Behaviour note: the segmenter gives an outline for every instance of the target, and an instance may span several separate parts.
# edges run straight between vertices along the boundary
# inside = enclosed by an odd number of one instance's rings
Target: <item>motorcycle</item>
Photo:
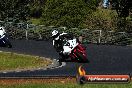
[[[12,48],[11,42],[9,40],[6,34],[6,33],[3,32],[2,28],[0,28],[1,29],[0,32],[0,46],[5,47]]]
[[[72,61],[86,62],[88,61],[87,58],[86,53],[86,49],[82,44],[78,42],[76,38],[74,38],[74,39],[66,41],[66,42],[63,47],[64,51],[63,52],[64,56],[66,54],[68,54]]]
[[[64,56],[61,58],[65,60],[64,61],[66,61],[66,59],[70,57],[71,61],[76,62],[87,62],[88,60],[87,61],[86,49],[76,38],[72,38],[68,39],[69,38],[64,38],[63,41],[63,45],[62,43],[63,47],[63,51],[61,52],[61,56]]]

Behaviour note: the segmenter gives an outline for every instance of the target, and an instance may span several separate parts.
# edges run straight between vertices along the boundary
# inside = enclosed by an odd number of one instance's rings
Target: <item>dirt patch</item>
[[[0,79],[0,85],[13,85],[26,84],[44,84],[57,83],[61,83],[65,84],[70,83],[76,83],[76,79],[74,78],[60,78],[58,79]]]
[[[59,83],[65,84],[72,83],[76,83],[76,78],[72,77],[67,77],[65,78],[54,78],[46,79],[48,78],[44,79],[0,79],[0,85],[10,85],[8,86],[13,85],[29,84],[51,84],[56,83],[54,84]],[[131,79],[132,81],[132,78]]]

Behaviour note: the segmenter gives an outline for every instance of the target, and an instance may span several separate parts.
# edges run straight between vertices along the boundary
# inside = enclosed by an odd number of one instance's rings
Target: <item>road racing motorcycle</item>
[[[67,40],[63,47],[64,51],[63,52],[64,55],[69,55],[69,57],[70,57],[72,61],[86,62],[87,62],[86,49],[80,42],[78,42],[76,38],[75,38],[71,40]]]
[[[59,58],[60,61],[65,61],[69,58],[72,60],[70,61],[77,62],[87,62],[88,61],[87,58],[86,51],[86,47],[85,47],[79,42],[77,38],[73,37],[72,39],[71,37],[69,38],[63,36],[68,34],[66,33],[59,34],[64,37],[59,39],[62,41],[61,44],[57,44],[58,48],[60,46],[62,46],[63,49],[59,51],[57,47],[56,50],[60,53],[58,54],[62,57]]]
[[[9,40],[3,27],[0,27],[0,46],[5,47],[11,48],[12,46],[10,41]]]

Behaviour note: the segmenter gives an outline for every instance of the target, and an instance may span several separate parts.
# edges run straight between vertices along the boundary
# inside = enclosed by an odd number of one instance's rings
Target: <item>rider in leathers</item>
[[[0,27],[0,39],[2,35],[6,34],[5,29],[2,27]]]
[[[63,52],[64,48],[63,50],[63,43],[64,45],[65,41],[68,41],[66,40],[74,37],[70,34],[65,33],[61,33],[61,34],[56,30],[55,29],[52,33],[53,42],[53,46],[54,46],[57,52],[59,52],[59,60],[64,60],[69,57],[67,56],[69,55],[64,55]]]

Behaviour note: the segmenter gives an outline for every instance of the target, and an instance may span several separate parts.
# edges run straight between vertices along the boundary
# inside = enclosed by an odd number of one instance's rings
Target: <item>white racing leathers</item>
[[[0,27],[0,38],[1,40],[4,36],[5,38],[5,33],[6,33],[4,28],[2,27]]]
[[[72,38],[66,33],[61,33],[60,35],[53,40],[53,45],[56,49],[57,51],[62,53],[65,54],[70,54],[73,49],[78,45],[77,39],[76,38]]]

